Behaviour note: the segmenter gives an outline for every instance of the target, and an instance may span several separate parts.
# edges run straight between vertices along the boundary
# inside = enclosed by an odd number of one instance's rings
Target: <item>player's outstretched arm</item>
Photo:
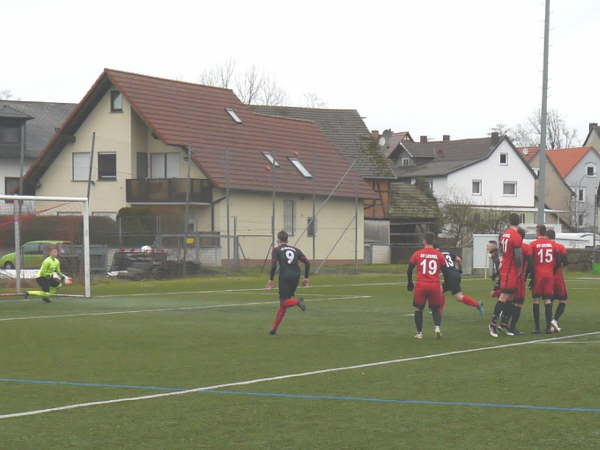
[[[408,265],[407,272],[407,280],[408,278],[407,286],[407,290],[409,291],[413,291],[414,289],[413,277],[413,273],[415,266],[416,265],[411,263]]]

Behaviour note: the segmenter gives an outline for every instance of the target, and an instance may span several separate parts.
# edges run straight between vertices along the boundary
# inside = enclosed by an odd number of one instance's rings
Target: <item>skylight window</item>
[[[225,108],[226,111],[234,122],[241,124],[243,123],[241,119],[237,114],[232,108]]]
[[[300,173],[303,177],[308,178],[312,178],[312,175],[299,159],[295,157],[290,157],[289,160]]]
[[[268,161],[271,165],[272,166],[277,168],[281,166],[280,165],[273,155],[271,153],[267,152],[262,152],[263,155]]]

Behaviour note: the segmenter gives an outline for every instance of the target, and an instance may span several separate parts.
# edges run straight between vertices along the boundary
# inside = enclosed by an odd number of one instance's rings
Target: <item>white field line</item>
[[[274,304],[279,304],[278,299],[277,301],[255,302],[228,304],[207,305],[197,306],[188,306],[161,308],[153,308],[133,310],[110,311],[100,312],[78,313],[32,316],[23,316],[0,318],[0,322],[7,321],[43,319],[65,318],[114,315],[146,313],[173,311],[200,310],[224,308],[250,306],[256,306]],[[373,298],[370,296],[342,296],[338,297],[311,299],[306,299],[307,302],[314,302],[334,300],[341,300],[362,299]]]
[[[600,344],[600,341],[562,341],[560,342],[546,342],[546,344]]]
[[[521,346],[559,340],[600,334],[600,331],[591,332],[558,337],[484,347],[474,348],[420,356],[362,364],[297,373],[263,378],[259,378],[243,381],[201,387],[185,390],[140,396],[73,404],[43,409],[0,415],[0,420],[19,417],[37,415],[86,407],[155,399],[177,396],[209,390],[248,385],[271,381],[275,381],[349,370],[387,365],[420,360],[491,350]]]

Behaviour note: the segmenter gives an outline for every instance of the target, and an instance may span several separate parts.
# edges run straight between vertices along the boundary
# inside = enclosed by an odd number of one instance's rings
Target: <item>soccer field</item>
[[[531,302],[528,297],[519,325],[525,336],[492,338],[486,332],[493,301],[489,298],[490,280],[464,279],[463,291],[486,303],[486,317],[448,296],[440,340],[435,340],[430,316],[425,317],[425,339],[415,341],[411,302],[403,276],[391,274],[316,276],[311,287],[298,290],[306,298],[307,312],[290,309],[276,337],[267,334],[278,304],[276,291],[264,291],[265,276],[199,278],[185,282],[117,283],[97,287],[94,299],[57,298],[49,305],[36,300],[0,300],[0,449],[108,448],[363,449],[509,448],[530,449],[600,448],[600,383],[598,379],[600,332],[598,295],[600,276],[570,273],[567,280],[571,301],[560,323],[564,330],[558,335],[532,335]],[[117,294],[123,287],[138,294]]]

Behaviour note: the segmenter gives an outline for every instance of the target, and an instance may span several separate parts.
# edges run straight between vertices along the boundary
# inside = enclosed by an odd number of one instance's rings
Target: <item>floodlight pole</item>
[[[354,232],[354,272],[358,274],[358,204],[359,206],[358,197],[358,192],[357,179],[355,176],[354,185],[354,223],[355,227]]]
[[[545,16],[544,39],[543,75],[541,115],[540,157],[539,160],[540,167],[538,189],[538,224],[545,224],[545,188],[546,166],[547,111],[548,72],[549,42],[550,5],[550,0],[545,0]]]

